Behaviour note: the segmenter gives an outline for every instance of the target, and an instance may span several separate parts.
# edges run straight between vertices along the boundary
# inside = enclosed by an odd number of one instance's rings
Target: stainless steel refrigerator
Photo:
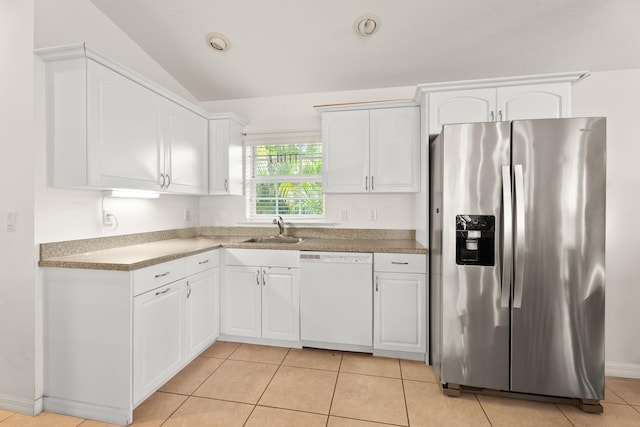
[[[443,132],[430,144],[431,204],[430,278],[432,297],[432,363],[446,393],[464,386],[538,395],[574,398],[588,405],[601,408],[598,401],[604,399],[605,222],[605,118],[571,118],[450,125],[443,126]]]

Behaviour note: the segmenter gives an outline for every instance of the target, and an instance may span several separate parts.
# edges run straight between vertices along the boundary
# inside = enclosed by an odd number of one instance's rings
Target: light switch
[[[16,222],[17,220],[16,215],[16,211],[14,210],[7,210],[6,213],[6,226],[7,230],[16,230]]]

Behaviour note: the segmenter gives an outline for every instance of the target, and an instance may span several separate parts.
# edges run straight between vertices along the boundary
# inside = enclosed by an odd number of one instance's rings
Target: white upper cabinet
[[[442,125],[456,123],[486,122],[495,120],[496,92],[495,88],[474,89],[455,91],[436,92],[429,94],[429,117],[430,129],[429,133],[440,133]]]
[[[47,164],[49,184],[56,187],[102,189],[127,189],[148,190],[184,194],[208,194],[208,126],[207,113],[132,72],[84,45],[66,47],[41,49],[36,51],[47,64]]]
[[[164,170],[164,153],[162,141],[162,114],[163,106],[159,97],[142,86],[107,68],[88,59],[87,64],[87,144],[87,186],[113,188],[132,188],[148,190],[158,190]],[[73,164],[80,161],[70,152],[67,158],[61,158],[52,166],[56,172],[64,173],[64,163]],[[56,148],[62,148],[63,141],[56,141]],[[79,184],[84,184],[80,176]],[[79,122],[78,126],[84,125]]]
[[[416,107],[403,108],[375,109],[370,111],[370,157],[369,161],[370,179],[370,192],[414,192],[419,191],[420,169],[420,134],[420,109]]]
[[[355,193],[378,192],[382,193],[419,191],[420,165],[420,147],[419,140],[420,118],[419,107],[403,107],[338,111],[323,108],[322,119],[323,163],[323,185],[325,193]]]
[[[580,72],[497,79],[493,79],[418,85],[416,100],[420,103],[420,98],[428,97],[427,128],[430,134],[439,134],[444,124],[498,121],[529,119],[570,117],[571,84],[588,74]]]
[[[322,114],[323,166],[323,191],[329,193],[355,193],[368,191],[369,168],[369,111],[364,109],[359,111],[327,112]]]
[[[556,83],[554,84],[546,84],[519,86],[512,86],[499,88],[497,92],[497,102],[498,112],[504,116],[504,120],[536,119],[545,118],[558,118],[570,116],[570,108],[571,88],[569,83]]]
[[[167,127],[164,141],[165,163],[165,186],[167,191],[172,192],[196,194],[207,194],[208,188],[208,162],[207,158],[208,150],[208,120],[178,105],[165,101],[169,104],[166,122],[164,122]]]
[[[234,114],[226,114],[209,121],[209,195],[243,195],[243,176],[244,172],[243,163],[243,140],[242,129],[248,122]]]

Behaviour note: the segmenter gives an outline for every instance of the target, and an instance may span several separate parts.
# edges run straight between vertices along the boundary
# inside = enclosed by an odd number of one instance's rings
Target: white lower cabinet
[[[182,368],[184,361],[185,327],[185,309],[186,281],[182,280],[134,297],[133,310],[133,375],[134,393],[133,400],[135,406],[156,390]]]
[[[50,268],[44,269],[44,393],[43,410],[112,423],[126,425],[133,421],[133,409],[141,403],[215,340],[219,333],[219,249],[131,271]]]
[[[299,342],[300,338],[299,305],[299,283],[300,279],[298,251],[235,249],[226,249],[225,254],[225,278],[221,295],[222,326],[221,332],[225,338],[242,341],[241,337],[268,340]],[[260,262],[273,264],[268,266],[252,265]]]
[[[374,258],[374,319],[373,338],[374,354],[393,355],[425,360],[427,351],[428,329],[427,316],[426,255],[422,254],[386,254],[375,253]]]
[[[185,351],[185,358],[187,363],[193,359],[204,350],[219,336],[220,330],[219,308],[220,280],[219,266],[215,266],[204,272],[188,277],[186,284],[186,296]]]

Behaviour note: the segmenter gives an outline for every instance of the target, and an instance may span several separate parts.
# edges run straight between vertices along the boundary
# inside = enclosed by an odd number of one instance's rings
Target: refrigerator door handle
[[[509,308],[510,290],[513,258],[512,260],[513,249],[512,246],[513,242],[512,231],[513,224],[512,213],[512,202],[511,179],[510,165],[502,165],[502,172],[503,221],[502,240],[503,253],[502,262],[501,304],[501,308]]]
[[[515,200],[516,216],[515,227],[516,231],[515,246],[515,276],[514,297],[513,308],[521,308],[523,294],[524,278],[524,268],[525,264],[524,260],[525,238],[525,230],[524,193],[523,170],[521,163],[514,165],[515,191]]]

